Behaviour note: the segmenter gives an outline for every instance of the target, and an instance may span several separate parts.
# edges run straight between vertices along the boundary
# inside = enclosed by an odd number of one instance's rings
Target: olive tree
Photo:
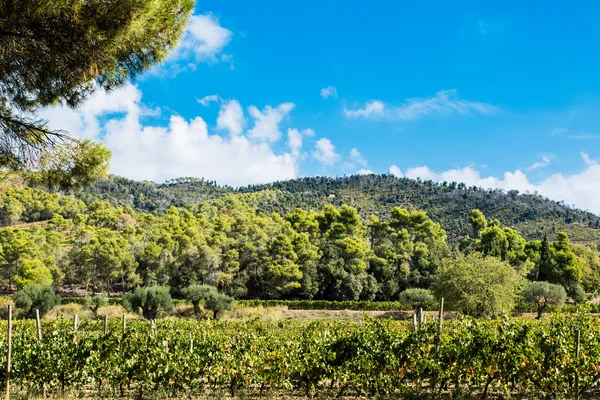
[[[213,317],[217,320],[219,312],[227,310],[232,310],[234,298],[218,292],[217,288],[213,286],[195,284],[183,289],[184,297],[193,303],[195,315],[200,313],[200,304],[203,300],[206,309],[213,311]]]
[[[459,255],[455,258],[444,259],[438,273],[434,286],[434,292],[437,297],[443,297],[450,308],[461,311],[466,314],[476,316],[494,316],[511,311],[514,305],[517,290],[521,278],[514,268],[506,262],[493,257],[486,257],[479,253],[472,253],[466,256]]]
[[[549,283],[549,282],[538,281],[536,282],[530,282],[521,290],[521,297],[527,302],[536,304],[537,308],[537,319],[542,318],[543,314],[550,305],[559,306],[565,303],[566,295],[566,291],[562,285]]]
[[[186,299],[191,302],[194,308],[194,312],[197,316],[201,312],[200,305],[201,302],[206,300],[212,292],[217,292],[217,289],[215,287],[208,285],[193,284],[183,289],[182,293],[185,298]]]
[[[170,289],[165,286],[152,286],[148,287],[137,287],[133,293],[126,294],[123,298],[123,304],[126,309],[131,312],[137,312],[141,309],[143,317],[147,319],[153,319],[157,317],[158,313],[161,309],[168,310],[173,309],[173,303],[170,294]]]

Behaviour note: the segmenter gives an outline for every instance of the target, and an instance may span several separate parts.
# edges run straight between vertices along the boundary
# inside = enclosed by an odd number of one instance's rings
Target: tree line
[[[87,205],[80,200],[27,187],[6,186],[1,190],[0,217],[4,223],[22,219],[24,214],[35,223],[0,228],[0,284],[7,290],[21,288],[29,284],[52,285],[58,290],[80,288],[91,293],[129,292],[140,286],[168,286],[173,296],[182,298],[184,289],[194,284],[210,285],[217,288],[219,292],[237,299],[290,299],[395,301],[408,288],[435,289],[435,283],[446,273],[455,278],[469,268],[455,269],[456,265],[471,265],[473,271],[490,276],[496,271],[507,269],[519,279],[560,284],[572,298],[582,301],[600,290],[600,259],[597,245],[572,244],[565,233],[528,241],[514,229],[502,225],[496,220],[489,221],[481,211],[474,209],[467,223],[471,232],[459,241],[449,241],[443,227],[424,212],[392,207],[384,220],[374,215],[365,220],[354,207],[326,205],[319,211],[298,208],[284,215],[257,211],[257,205],[265,199],[266,193],[228,194],[183,208],[170,207],[164,215],[155,215],[101,201]]]

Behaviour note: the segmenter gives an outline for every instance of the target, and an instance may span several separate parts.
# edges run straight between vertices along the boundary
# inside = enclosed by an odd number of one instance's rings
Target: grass
[[[44,319],[53,319],[57,318],[72,319],[76,314],[81,318],[87,318],[89,319],[94,318],[92,312],[81,305],[72,303],[58,305],[50,310],[44,317]],[[125,313],[128,319],[136,319],[141,317],[138,314],[130,313],[125,310],[121,305],[109,305],[100,308],[97,315],[101,316],[108,315],[109,318],[119,318]]]

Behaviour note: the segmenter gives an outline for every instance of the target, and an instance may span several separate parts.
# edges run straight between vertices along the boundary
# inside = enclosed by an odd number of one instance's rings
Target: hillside
[[[598,217],[536,196],[469,189],[455,184],[440,185],[376,175],[341,178],[312,178],[234,189],[199,180],[180,179],[159,185],[113,177],[73,196],[25,186],[17,179],[0,183],[0,287],[7,289],[34,283],[54,286],[62,291],[83,290],[125,292],[139,285],[167,285],[177,297],[192,283],[208,284],[237,299],[397,300],[406,288],[430,288],[442,266],[451,264],[460,251],[474,263],[492,263],[486,269],[501,266],[530,279],[563,284],[572,296],[600,293],[600,269]],[[524,238],[512,225],[528,235]],[[459,235],[471,236],[459,241]]]
[[[513,227],[529,239],[542,238],[545,232],[549,234],[566,230],[574,242],[600,241],[600,217],[592,213],[578,210],[535,194],[521,194],[517,191],[486,190],[454,183],[437,184],[431,181],[422,182],[405,178],[397,178],[390,175],[358,175],[338,178],[310,177],[261,185],[253,185],[236,189],[200,179],[180,178],[161,184],[134,181],[114,176],[75,195],[86,203],[98,199],[107,200],[115,205],[128,206],[140,211],[161,214],[171,206],[180,207],[229,194],[259,193],[266,190],[276,192],[277,196],[267,196],[255,206],[258,211],[286,214],[298,207],[319,210],[327,203],[339,206],[346,204],[356,207],[363,219],[373,214],[385,219],[390,209],[397,206],[412,210],[424,210],[435,221],[440,223],[450,237],[463,236],[469,232],[468,217],[472,209],[479,208],[489,219],[497,219],[504,225]]]

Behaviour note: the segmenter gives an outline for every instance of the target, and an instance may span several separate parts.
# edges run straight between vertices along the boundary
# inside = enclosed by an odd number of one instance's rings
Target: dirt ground
[[[397,320],[411,320],[413,316],[413,311],[365,311],[343,310],[286,310],[281,311],[283,318],[288,318],[307,321],[328,319],[331,320],[363,320],[365,315],[369,317],[382,318],[389,318]],[[533,319],[538,315],[535,313],[513,313],[513,317],[520,317]],[[437,319],[438,312],[434,311],[425,312],[428,320],[433,318]],[[455,317],[459,314],[455,312],[444,312],[444,319],[450,319]]]

